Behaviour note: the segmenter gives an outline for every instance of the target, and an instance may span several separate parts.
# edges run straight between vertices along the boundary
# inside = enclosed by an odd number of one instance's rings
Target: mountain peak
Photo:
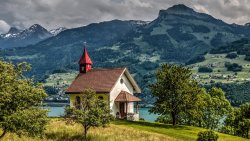
[[[49,32],[54,36],[55,36],[65,30],[67,30],[67,28],[63,27],[58,27],[60,28],[50,30]]]
[[[171,7],[166,10],[160,10],[159,15],[160,16],[166,14],[166,13],[171,14],[192,14],[196,12],[191,8],[183,4],[177,4],[179,5],[175,5]]]
[[[41,25],[37,24],[35,24],[30,27],[28,28],[31,29],[44,29]]]
[[[191,11],[195,11],[193,9],[183,4],[177,4],[179,5],[175,5],[167,9],[169,11],[188,11],[186,12]]]
[[[15,27],[11,27],[8,32],[8,34],[15,34],[21,32]]]
[[[53,35],[46,29],[40,25],[39,24],[35,24],[33,25],[27,29],[26,29],[21,33],[24,34],[35,34],[33,33],[38,34],[46,34],[46,37],[48,35],[49,36]]]

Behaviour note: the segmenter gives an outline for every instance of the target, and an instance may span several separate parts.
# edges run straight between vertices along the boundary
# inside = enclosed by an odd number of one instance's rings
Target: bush
[[[166,116],[162,115],[160,116],[154,121],[157,122],[168,124],[171,124],[172,120],[171,122],[171,117],[164,115]]]
[[[230,62],[227,62],[226,61],[225,66],[229,72],[230,71],[237,72],[242,71],[243,67],[240,65],[236,63],[232,63],[232,65]]]
[[[202,131],[204,132],[199,132],[198,135],[197,141],[217,141],[218,139],[218,135],[216,134],[212,131]]]
[[[206,73],[210,73],[213,72],[213,69],[205,66],[202,66],[198,68],[198,72]]]
[[[244,60],[249,61],[250,61],[250,55],[246,55],[244,59]]]
[[[226,56],[226,58],[234,59],[239,56],[237,54],[237,53],[228,53]]]

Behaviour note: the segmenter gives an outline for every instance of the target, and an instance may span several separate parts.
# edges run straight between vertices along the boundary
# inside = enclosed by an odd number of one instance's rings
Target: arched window
[[[75,102],[75,106],[78,110],[79,108],[80,110],[81,100],[79,96],[76,96]]]
[[[104,99],[103,96],[99,96],[98,98],[99,100],[103,100]]]

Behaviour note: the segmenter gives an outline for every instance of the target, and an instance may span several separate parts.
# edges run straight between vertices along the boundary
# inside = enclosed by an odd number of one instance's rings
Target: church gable
[[[79,73],[79,74],[66,91],[67,94],[74,93],[80,93],[84,91],[86,89],[92,89],[96,91],[96,93],[109,93],[123,72],[124,72],[125,68],[117,68],[113,69],[94,69],[86,73]]]
[[[79,73],[78,75],[66,91],[66,94],[69,94],[80,93],[87,89],[92,89],[96,91],[96,93],[110,93],[115,87],[117,83],[124,83],[124,87],[125,85],[127,87],[129,92],[134,93],[140,93],[141,91],[139,87],[128,71],[127,68],[115,68],[111,69],[93,69],[90,71],[86,73]]]

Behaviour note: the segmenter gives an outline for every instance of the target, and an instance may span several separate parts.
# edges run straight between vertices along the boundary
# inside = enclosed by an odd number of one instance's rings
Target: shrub
[[[250,55],[246,55],[244,60],[249,61],[250,61]]]
[[[204,132],[199,132],[198,135],[197,141],[217,141],[218,139],[218,135],[216,134],[212,131],[202,131]]]
[[[213,72],[213,69],[205,66],[202,66],[198,68],[198,72],[206,73],[210,73]]]
[[[215,81],[213,80],[211,80],[210,83],[215,83]]]
[[[228,53],[226,56],[226,58],[234,59],[238,57],[237,53]]]
[[[243,67],[240,65],[236,63],[232,63],[232,64],[229,62],[225,62],[225,66],[229,72],[230,71],[237,72],[242,71]]]
[[[171,117],[164,115],[166,116],[162,115],[158,117],[155,121],[156,122],[164,123],[167,124],[171,124]]]

